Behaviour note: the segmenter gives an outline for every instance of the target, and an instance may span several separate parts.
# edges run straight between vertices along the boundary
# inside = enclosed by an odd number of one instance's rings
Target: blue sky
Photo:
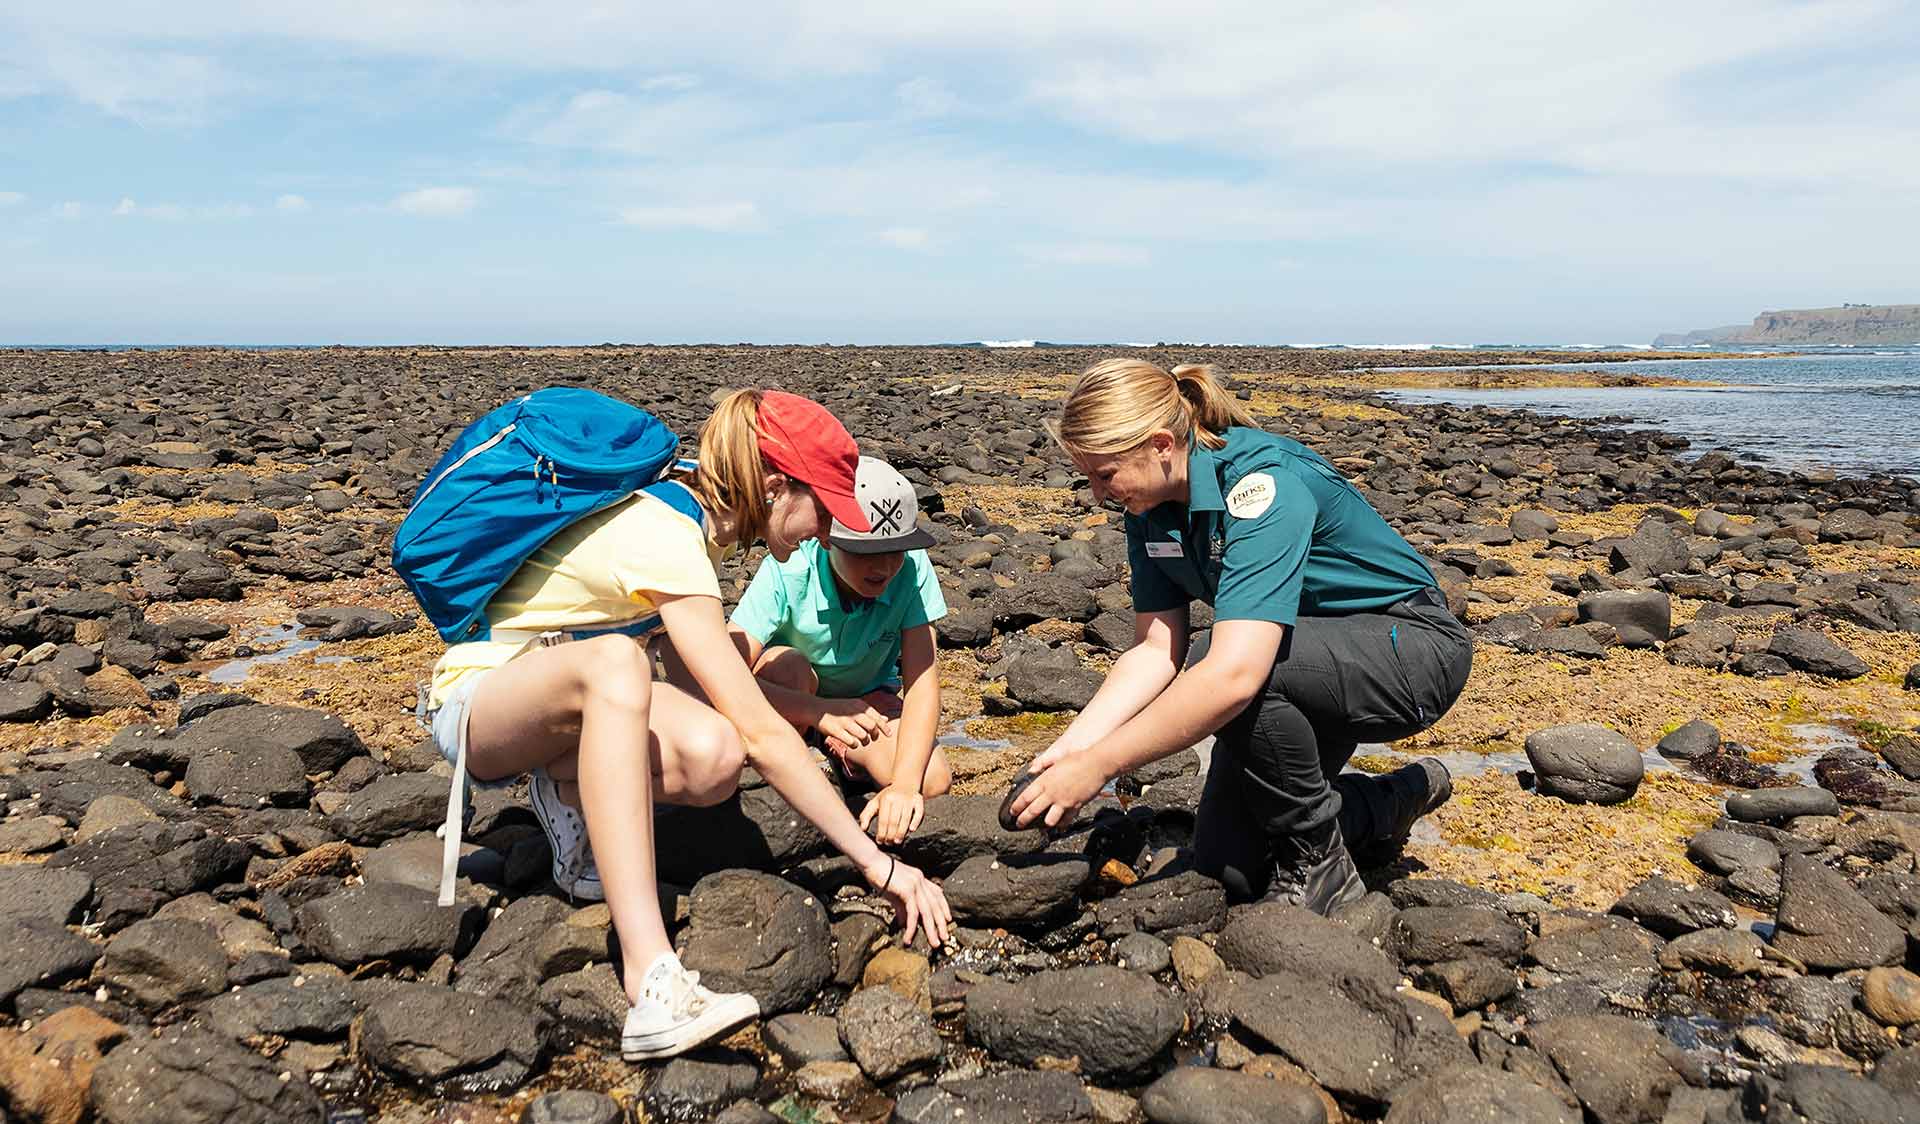
[[[1645,342],[1657,331],[1741,322],[1764,308],[1920,301],[1920,7],[1913,3],[1282,3],[745,3],[666,13],[659,4],[364,0],[253,3],[18,0],[0,14],[0,342],[908,342],[1011,338],[1249,342]]]

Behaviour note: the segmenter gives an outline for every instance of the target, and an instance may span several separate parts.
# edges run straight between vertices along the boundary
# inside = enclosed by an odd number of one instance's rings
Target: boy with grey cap
[[[872,529],[857,533],[835,519],[825,541],[804,542],[785,562],[766,557],[731,617],[730,630],[775,708],[831,755],[845,781],[877,787],[859,820],[884,844],[898,843],[920,825],[926,797],[946,792],[952,780],[948,764],[934,742],[941,707],[933,624],[948,611],[925,549],[935,541],[918,523],[918,502],[911,483],[884,461],[862,456],[857,465],[854,494]]]

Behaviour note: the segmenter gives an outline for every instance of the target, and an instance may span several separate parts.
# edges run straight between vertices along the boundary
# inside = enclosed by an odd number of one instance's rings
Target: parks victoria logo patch
[[[1248,474],[1232,485],[1228,492],[1226,503],[1229,513],[1238,518],[1257,518],[1267,510],[1275,498],[1276,490],[1272,476],[1263,472]]]

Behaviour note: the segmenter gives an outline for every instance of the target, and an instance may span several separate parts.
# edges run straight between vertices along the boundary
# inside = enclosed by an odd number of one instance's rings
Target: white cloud
[[[282,213],[293,214],[304,213],[311,210],[311,204],[305,197],[298,194],[288,193],[277,197],[274,204],[275,210]]]
[[[472,211],[479,200],[473,188],[454,186],[438,186],[418,189],[396,197],[389,205],[393,211],[420,217],[446,218],[463,216]]]
[[[0,191],[0,208],[16,206],[26,201],[27,197],[24,193],[13,191]]]
[[[930,237],[928,231],[923,228],[904,226],[895,226],[881,230],[878,235],[881,241],[900,249],[909,250],[923,250],[929,247]]]
[[[1112,243],[1085,242],[1021,246],[1018,253],[1031,263],[1077,266],[1110,266],[1133,267],[1147,265],[1152,256],[1141,247]]]
[[[748,105],[715,95],[683,93],[689,86],[662,86],[663,93],[642,97],[605,89],[586,90],[559,102],[524,107],[510,117],[505,127],[510,134],[544,145],[598,149],[636,155],[679,155],[745,129],[765,115]]]
[[[683,91],[692,89],[700,83],[696,76],[688,74],[663,74],[643,80],[639,85],[641,89]]]
[[[959,108],[960,103],[956,95],[941,82],[934,78],[922,76],[899,84],[895,89],[895,94],[910,117],[938,117],[947,115]]]
[[[132,217],[166,221],[238,219],[251,217],[257,212],[250,203],[226,203],[187,205],[166,202],[150,204],[141,204],[131,197],[123,197],[107,212],[112,216],[125,218]]]
[[[78,219],[86,216],[88,209],[85,204],[75,201],[64,201],[55,207],[53,212],[56,217],[64,219]]]
[[[718,202],[712,203],[660,205],[626,207],[618,210],[617,221],[622,224],[648,229],[666,229],[685,228],[724,233],[736,233],[760,229],[763,224],[758,208],[753,202]]]

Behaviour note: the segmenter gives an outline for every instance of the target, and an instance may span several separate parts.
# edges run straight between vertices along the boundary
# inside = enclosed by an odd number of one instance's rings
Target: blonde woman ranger
[[[1472,658],[1469,636],[1448,611],[1429,567],[1331,464],[1297,441],[1260,430],[1207,367],[1160,368],[1143,360],[1114,358],[1084,371],[1063,407],[1053,433],[1100,500],[1124,506],[1137,637],[1082,713],[1034,765],[1039,774],[1012,805],[1021,822],[1065,823],[1113,777],[1217,735],[1195,827],[1193,861],[1240,899],[1268,896],[1325,912],[1364,893],[1350,847],[1375,858],[1403,843],[1415,820],[1447,799],[1451,780],[1431,757],[1382,779],[1339,775],[1358,742],[1401,739],[1436,722],[1463,690]],[[1190,637],[1188,608],[1195,599],[1213,606],[1211,633]]]

